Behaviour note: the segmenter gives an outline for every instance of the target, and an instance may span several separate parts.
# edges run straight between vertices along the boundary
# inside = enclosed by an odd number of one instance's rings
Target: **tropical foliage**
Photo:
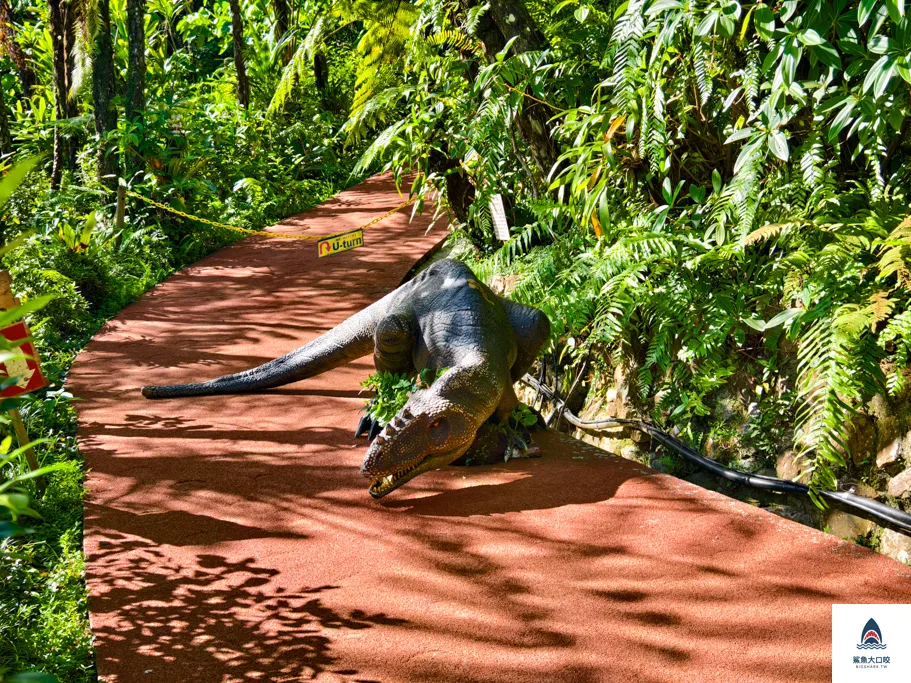
[[[435,380],[432,372],[428,369],[416,377],[411,377],[406,374],[387,372],[377,372],[371,375],[360,384],[363,388],[374,392],[374,396],[369,399],[364,408],[365,416],[376,422],[379,426],[383,427],[389,423],[407,402],[412,393],[430,386]],[[442,369],[437,375],[438,378],[446,369]]]

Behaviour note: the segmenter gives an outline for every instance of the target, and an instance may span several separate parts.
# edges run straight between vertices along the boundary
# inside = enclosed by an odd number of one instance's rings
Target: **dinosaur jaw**
[[[416,462],[406,463],[399,469],[391,473],[372,478],[368,491],[375,500],[383,497],[420,474],[432,470],[442,468],[456,460],[467,450],[468,446],[461,446],[446,453],[429,456]]]
[[[386,475],[373,479],[368,489],[368,491],[373,498],[378,499],[388,494],[419,474],[427,470],[427,468],[421,468],[422,462],[415,464],[391,474]]]

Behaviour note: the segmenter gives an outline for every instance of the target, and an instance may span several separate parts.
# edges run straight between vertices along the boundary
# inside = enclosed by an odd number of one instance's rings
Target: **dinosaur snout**
[[[378,453],[373,443],[368,449],[368,450],[364,460],[359,470],[361,475],[368,478],[373,478],[379,474],[378,467]]]
[[[361,475],[368,478],[373,478],[382,473],[385,468],[382,462],[388,459],[387,446],[389,440],[393,438],[397,430],[395,423],[401,419],[397,416],[393,421],[386,425],[383,429],[374,439],[369,446],[360,470]]]
[[[375,465],[375,458],[367,457],[360,467],[360,474],[364,477],[372,479],[378,475]]]

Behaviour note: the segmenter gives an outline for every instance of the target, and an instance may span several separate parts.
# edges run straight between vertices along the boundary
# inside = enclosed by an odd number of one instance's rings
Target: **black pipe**
[[[553,402],[558,412],[569,423],[578,428],[597,431],[615,427],[628,427],[647,434],[661,445],[693,463],[729,481],[754,487],[783,493],[807,495],[810,490],[808,486],[801,483],[769,476],[753,474],[727,468],[703,455],[666,432],[643,420],[619,418],[609,418],[598,420],[587,420],[579,418],[568,409],[564,400],[560,399],[554,391],[526,373],[521,380]],[[911,536],[911,515],[880,502],[847,492],[819,491],[817,495],[869,520]]]

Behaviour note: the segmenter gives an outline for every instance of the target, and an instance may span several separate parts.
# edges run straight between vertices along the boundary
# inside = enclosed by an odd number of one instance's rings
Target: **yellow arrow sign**
[[[364,242],[363,230],[359,228],[355,230],[326,238],[317,242],[318,254],[320,258],[348,250],[363,246]]]

